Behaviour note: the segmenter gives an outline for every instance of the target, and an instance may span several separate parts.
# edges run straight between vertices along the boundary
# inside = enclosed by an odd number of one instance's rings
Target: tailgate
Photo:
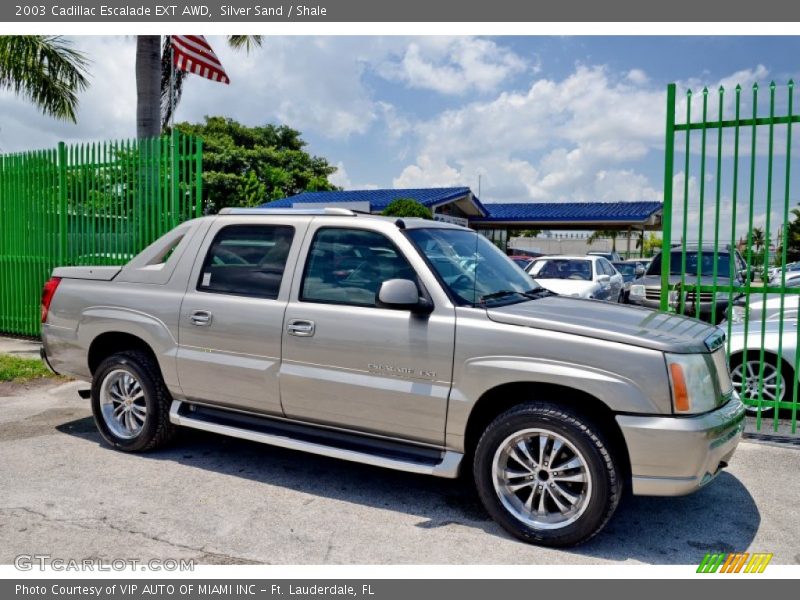
[[[97,280],[102,281],[111,281],[121,270],[122,266],[74,266],[70,267],[58,267],[53,270],[52,276],[69,279]]]

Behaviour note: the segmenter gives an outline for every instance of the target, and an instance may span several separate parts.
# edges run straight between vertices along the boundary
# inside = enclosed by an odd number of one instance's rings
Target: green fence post
[[[59,175],[58,180],[59,216],[59,263],[63,266],[67,253],[67,245],[68,241],[67,228],[68,223],[67,206],[67,156],[65,143],[62,140],[58,145],[58,171]]]
[[[661,289],[660,308],[663,312],[668,310],[670,261],[671,255],[670,250],[672,231],[672,211],[674,143],[676,84],[670,83],[667,88],[666,126],[664,190],[662,226]]]
[[[195,216],[198,217],[202,216],[203,212],[202,191],[202,172],[203,142],[202,138],[196,138],[196,147],[195,154],[196,166],[195,171],[196,185]]]

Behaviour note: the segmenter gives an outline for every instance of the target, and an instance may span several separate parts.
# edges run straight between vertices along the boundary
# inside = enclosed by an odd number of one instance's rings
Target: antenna
[[[478,176],[478,195],[479,199],[481,195],[481,180],[482,176],[480,173]]]

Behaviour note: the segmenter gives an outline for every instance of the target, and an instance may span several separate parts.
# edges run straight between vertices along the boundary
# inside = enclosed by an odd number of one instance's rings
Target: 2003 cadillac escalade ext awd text
[[[91,404],[98,428],[109,444],[123,451],[146,451],[167,443],[177,426],[191,427],[289,448],[412,472],[453,478],[470,470],[485,508],[506,530],[526,541],[557,546],[577,544],[596,534],[613,514],[625,486],[642,495],[678,495],[692,492],[710,481],[730,458],[741,436],[744,408],[733,392],[719,329],[696,320],[633,307],[556,296],[540,288],[488,240],[472,230],[433,221],[365,216],[343,209],[300,210],[226,209],[219,215],[188,221],[156,241],[123,267],[64,267],[55,270],[43,293],[43,356],[55,371],[92,381]]]

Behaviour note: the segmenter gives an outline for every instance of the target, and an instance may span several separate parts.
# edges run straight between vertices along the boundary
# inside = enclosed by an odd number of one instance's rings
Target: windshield
[[[473,306],[508,304],[532,299],[542,289],[488,239],[474,231],[453,229],[422,228],[406,230],[407,235],[418,247],[457,302]]]
[[[612,265],[622,274],[626,276],[635,276],[637,264],[633,263],[620,263],[616,262]]]
[[[696,275],[698,271],[698,261],[700,261],[700,272],[701,276],[705,276],[712,277],[714,273],[714,251],[686,251],[686,273]],[[730,255],[727,253],[718,253],[717,258],[717,276],[725,278],[730,276]],[[682,252],[672,252],[670,259],[670,274],[675,275],[680,275],[682,271]],[[661,275],[661,255],[657,255],[653,260],[647,272],[647,275]]]
[[[562,279],[592,281],[592,261],[580,259],[565,259],[541,259],[534,262],[529,270],[530,275],[536,279]]]

